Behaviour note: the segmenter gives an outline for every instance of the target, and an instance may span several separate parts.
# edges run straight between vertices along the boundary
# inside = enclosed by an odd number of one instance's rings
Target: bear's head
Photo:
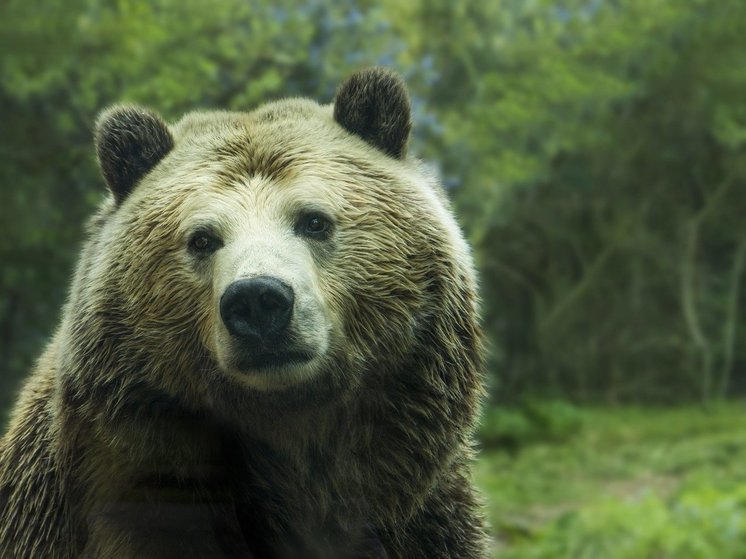
[[[417,162],[404,157],[411,125],[409,98],[401,79],[386,70],[371,69],[352,76],[342,85],[332,106],[321,106],[309,100],[287,100],[266,105],[250,113],[214,112],[192,113],[170,126],[154,113],[134,106],[117,106],[101,114],[96,130],[97,158],[112,195],[92,227],[96,229],[81,262],[70,307],[81,315],[74,338],[89,340],[81,355],[96,356],[98,369],[115,371],[119,378],[106,377],[120,395],[152,388],[195,406],[226,399],[283,409],[344,399],[361,390],[386,384],[390,372],[416,368],[418,359],[452,361],[451,350],[467,351],[470,362],[477,359],[473,281],[468,251],[435,180]]]

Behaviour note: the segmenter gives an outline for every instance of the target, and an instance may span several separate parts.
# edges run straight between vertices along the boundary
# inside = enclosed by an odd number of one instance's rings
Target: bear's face
[[[186,240],[187,252],[194,271],[209,292],[210,310],[208,338],[203,341],[222,370],[239,376],[250,386],[261,390],[283,387],[310,377],[326,355],[337,318],[325,297],[328,282],[324,276],[329,269],[333,249],[334,209],[323,205],[317,200],[304,201],[303,186],[280,183],[262,176],[255,176],[223,190],[224,204],[212,204],[217,193],[193,196],[185,212],[190,218],[184,223],[182,240]]]
[[[333,393],[359,386],[364,369],[379,371],[403,360],[436,306],[430,295],[438,281],[433,248],[442,245],[448,223],[434,190],[411,165],[401,160],[409,129],[409,106],[400,82],[389,74],[376,71],[366,77],[367,89],[351,79],[340,91],[333,111],[307,101],[288,101],[270,105],[251,113],[196,113],[169,128],[154,115],[132,108],[117,109],[103,116],[99,125],[99,159],[116,201],[106,234],[111,261],[102,264],[124,304],[123,321],[159,353],[176,356],[174,367],[193,377],[179,381],[199,385],[205,380],[223,383],[238,391]]]
[[[178,223],[165,224],[165,231],[174,233],[171,240],[178,258],[160,262],[159,275],[187,274],[194,299],[204,306],[200,339],[221,370],[246,386],[260,390],[275,390],[308,380],[323,368],[331,345],[344,337],[339,308],[330,294],[337,290],[333,279],[340,274],[338,256],[340,227],[344,227],[344,197],[332,185],[296,168],[286,175],[245,169],[250,144],[238,135],[227,140],[212,138],[215,143],[206,148],[202,163],[218,150],[216,173],[202,165],[176,168],[171,174],[181,186],[193,181],[187,188],[172,185],[167,193],[152,193],[154,198],[171,197]],[[244,167],[245,172],[227,175],[224,169]],[[253,127],[254,140],[262,132]]]

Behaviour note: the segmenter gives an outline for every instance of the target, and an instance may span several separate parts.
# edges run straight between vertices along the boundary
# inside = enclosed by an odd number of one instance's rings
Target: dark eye
[[[219,249],[222,245],[222,241],[210,232],[202,231],[197,231],[191,238],[189,242],[189,249],[194,253],[203,255],[212,253]]]
[[[318,240],[326,240],[331,236],[332,228],[332,224],[331,220],[321,213],[310,213],[301,216],[296,226],[296,233],[302,236]]]

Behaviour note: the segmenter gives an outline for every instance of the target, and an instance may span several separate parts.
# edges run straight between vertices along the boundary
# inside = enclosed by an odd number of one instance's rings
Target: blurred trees
[[[440,37],[427,44],[419,55],[435,55],[444,87],[430,96],[444,125],[442,134],[430,142],[428,154],[444,163],[446,176],[461,179],[453,194],[476,251],[482,277],[486,326],[494,343],[492,365],[496,396],[509,400],[537,393],[587,400],[636,401],[713,400],[743,390],[746,371],[743,286],[746,233],[746,98],[746,3],[691,1],[672,3],[661,0],[529,2],[507,1],[479,5],[423,2],[417,20]]]
[[[538,387],[580,398],[671,400],[696,397],[706,401],[729,394],[746,362],[743,302],[739,291],[744,282],[746,146],[745,58],[746,4],[739,2],[655,2],[629,0],[615,3],[586,2],[566,3],[562,11],[549,3],[523,13],[508,46],[494,60],[494,72],[484,79],[483,102],[470,103],[462,124],[475,128],[461,135],[470,140],[469,152],[491,164],[465,168],[462,173],[476,188],[461,190],[460,202],[487,211],[473,235],[483,268],[487,327],[495,334],[498,377],[510,395]]]
[[[98,110],[115,101],[147,104],[171,119],[195,107],[247,109],[273,98],[301,94],[328,101],[340,80],[353,69],[375,63],[401,70],[411,85],[416,127],[413,149],[438,165],[474,247],[481,273],[486,327],[494,345],[490,367],[496,396],[505,399],[540,393],[589,400],[637,400],[714,399],[746,390],[745,280],[746,224],[746,4],[739,0],[597,0],[468,2],[332,0],[277,1],[73,0],[61,3],[8,0],[0,7],[0,34],[5,52],[0,64],[0,141],[2,297],[0,304],[0,349],[5,368],[0,379],[0,410],[13,398],[13,389],[54,327],[80,241],[83,222],[101,196],[90,134]]]

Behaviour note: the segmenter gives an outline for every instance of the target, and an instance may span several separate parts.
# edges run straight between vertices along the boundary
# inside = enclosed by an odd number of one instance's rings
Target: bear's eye
[[[331,236],[332,228],[332,223],[330,219],[321,213],[313,212],[301,216],[296,225],[296,232],[298,235],[318,240],[326,240]]]
[[[222,245],[222,241],[217,237],[211,233],[206,231],[199,231],[193,234],[189,242],[189,248],[192,253],[204,255],[212,253],[219,249]]]

